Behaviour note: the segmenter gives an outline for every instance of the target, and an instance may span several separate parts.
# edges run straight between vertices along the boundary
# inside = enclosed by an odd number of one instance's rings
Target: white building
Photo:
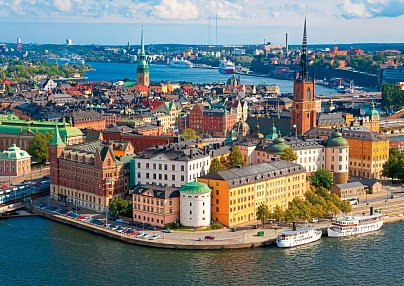
[[[165,186],[180,187],[184,184],[195,180],[199,177],[207,174],[210,167],[210,154],[204,150],[179,144],[171,144],[161,146],[154,148],[150,148],[140,154],[135,158],[136,164],[136,184],[155,184]]]
[[[349,157],[349,145],[347,139],[343,138],[340,132],[337,131],[332,133],[330,137],[326,142],[325,155],[327,159],[326,162],[326,169],[332,172],[334,177],[335,184],[343,184],[347,183],[348,179]]]
[[[312,140],[307,140],[305,141],[301,141],[295,142],[289,145],[295,150],[298,159],[293,162],[302,165],[307,172],[311,173],[316,171],[321,168],[325,168],[325,153],[324,146],[316,141]]]
[[[210,225],[211,219],[211,189],[204,183],[196,181],[192,181],[184,185],[179,189],[180,195],[180,221],[181,225],[191,227],[199,227],[206,226]]]

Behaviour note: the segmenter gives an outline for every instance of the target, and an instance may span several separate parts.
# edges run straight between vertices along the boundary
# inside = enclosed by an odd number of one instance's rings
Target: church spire
[[[56,125],[55,128],[54,135],[53,133],[53,138],[51,144],[52,145],[60,145],[64,144],[63,140],[62,140],[59,132],[58,125]]]
[[[141,35],[141,56],[144,56],[145,55],[144,42],[144,35],[143,26],[142,24]]]
[[[300,67],[299,80],[303,81],[307,81],[309,80],[308,76],[307,67],[307,32],[306,23],[306,19],[305,17],[304,26],[303,39],[302,43],[302,47],[300,63]]]

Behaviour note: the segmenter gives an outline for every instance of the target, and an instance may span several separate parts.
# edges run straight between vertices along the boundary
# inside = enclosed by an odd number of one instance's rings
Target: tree
[[[352,206],[351,206],[349,201],[345,200],[346,201],[342,201],[341,204],[340,210],[344,213],[348,213],[352,211]]]
[[[129,216],[133,215],[131,213],[131,205],[129,201],[121,198],[120,198],[113,200],[109,205],[109,211],[112,215],[117,216],[122,215]]]
[[[50,143],[53,136],[53,132],[45,133],[39,133],[39,132],[34,135],[33,139],[29,144],[29,146],[27,152],[31,155],[33,160],[37,162],[42,162],[42,163],[48,160],[49,156],[48,155],[48,144]]]
[[[276,205],[272,214],[271,213],[271,218],[272,218],[279,222],[284,220],[285,216],[285,211],[280,206]]]
[[[291,162],[292,162],[298,159],[298,157],[296,153],[293,148],[294,147],[288,147],[288,148],[284,150],[280,157],[281,160],[285,160]]]
[[[192,139],[200,138],[199,134],[193,129],[189,128],[187,128],[183,130],[180,134],[181,137],[187,140]]]
[[[288,208],[285,212],[285,221],[288,222],[292,222],[297,220],[299,211],[296,206],[292,205],[292,206]]]
[[[209,171],[209,173],[215,173],[225,170],[225,167],[223,166],[218,158],[214,158],[211,163]]]
[[[256,215],[257,219],[261,221],[263,225],[270,217],[270,212],[268,206],[265,204],[261,204],[257,209]]]
[[[392,183],[395,178],[402,180],[404,180],[404,152],[399,150],[398,148],[392,147],[394,148],[390,148],[388,161],[383,164],[382,176],[392,179]]]
[[[332,173],[325,169],[319,169],[315,172],[310,176],[309,175],[309,180],[311,185],[317,187],[323,187],[328,190],[331,189],[331,188],[333,184],[334,183]]]
[[[240,151],[238,147],[237,146],[233,146],[229,155],[228,160],[228,168],[233,168],[240,165],[243,166],[246,164]]]

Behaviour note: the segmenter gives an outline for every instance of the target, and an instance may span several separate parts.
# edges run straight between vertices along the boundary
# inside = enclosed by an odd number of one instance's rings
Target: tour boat
[[[193,66],[193,65],[190,61],[181,59],[174,59],[170,62],[169,66],[171,67],[178,68],[192,68]]]
[[[345,237],[362,234],[379,230],[383,224],[383,218],[381,213],[373,213],[373,209],[371,206],[369,215],[351,216],[347,216],[337,217],[332,220],[332,226],[327,229],[328,237]]]
[[[278,247],[283,248],[287,248],[294,247],[314,242],[320,239],[322,235],[322,231],[315,227],[310,226],[306,227],[300,227],[296,228],[295,225],[292,230],[282,231],[278,236],[276,243]]]

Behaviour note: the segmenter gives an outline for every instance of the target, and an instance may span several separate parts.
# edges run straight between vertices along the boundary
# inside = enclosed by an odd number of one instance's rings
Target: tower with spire
[[[149,86],[150,82],[149,77],[149,67],[146,58],[144,46],[144,37],[143,26],[142,24],[141,39],[141,51],[137,67],[136,80],[138,85],[140,85]]]
[[[58,124],[57,126],[56,124],[52,140],[48,147],[49,160],[50,164],[50,194],[53,199],[59,199],[56,197],[59,193],[59,158],[66,146],[65,142],[63,141],[59,132]]]
[[[316,127],[317,115],[315,104],[315,83],[314,78],[310,77],[307,68],[308,62],[307,39],[306,18],[304,24],[303,40],[300,61],[300,69],[298,75],[295,77],[294,82],[293,106],[291,120],[291,125],[295,132],[300,136],[312,128]]]

